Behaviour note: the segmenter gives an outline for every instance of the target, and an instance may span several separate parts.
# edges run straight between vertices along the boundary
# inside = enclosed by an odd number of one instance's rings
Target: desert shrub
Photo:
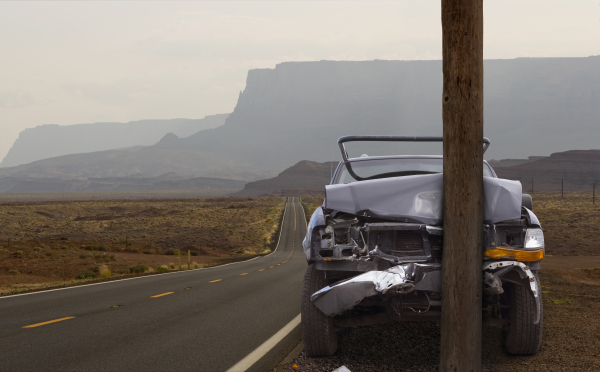
[[[0,248],[0,254],[3,253],[9,253],[9,250],[8,249]]]
[[[67,238],[69,237],[64,236],[60,237],[60,240],[65,240],[65,241],[69,239]]]
[[[85,259],[89,256],[85,254],[81,254],[80,253],[79,258],[84,259]]]
[[[107,251],[107,248],[103,245],[99,245],[97,248],[98,251]]]
[[[23,257],[24,253],[22,250],[18,250],[14,252],[11,255],[11,256],[21,258],[19,257]]]
[[[169,271],[169,268],[165,265],[159,265],[161,266],[157,267],[156,271],[159,272],[164,272]]]
[[[193,261],[192,264],[194,269],[196,269],[200,268],[199,264],[195,261]]]
[[[172,249],[169,249],[165,250],[164,254],[167,255],[176,255],[177,253],[177,251],[176,250],[171,248]]]
[[[52,256],[52,252],[48,251],[47,251],[43,253],[45,254],[45,255],[49,257]]]
[[[102,265],[98,267],[98,275],[102,278],[108,278],[112,276],[111,271],[106,265]]]
[[[111,256],[108,256],[110,260],[111,261],[115,261],[117,260],[115,256],[113,255],[109,255]]]
[[[148,266],[147,266],[143,264],[138,264],[135,266],[128,267],[124,270],[127,272],[131,274],[141,274],[151,270],[150,269]]]
[[[20,274],[20,272],[19,271],[15,269],[12,269],[8,271],[9,274],[14,275]]]
[[[176,267],[174,263],[169,263],[169,268],[171,269],[175,269],[175,267]]]
[[[91,250],[93,251],[97,249],[97,247],[95,245],[91,244],[87,245],[82,246],[82,248],[86,250]]]
[[[40,251],[43,249],[40,247],[34,247],[33,250],[36,251]]]
[[[60,248],[64,250],[68,249],[68,246],[63,246]]]
[[[194,250],[193,250],[189,252],[192,254],[190,255],[194,256],[198,256],[199,254],[200,253]]]
[[[74,278],[78,279],[82,279],[95,278],[96,276],[96,275],[93,271],[89,270],[87,270],[85,271],[80,273]]]

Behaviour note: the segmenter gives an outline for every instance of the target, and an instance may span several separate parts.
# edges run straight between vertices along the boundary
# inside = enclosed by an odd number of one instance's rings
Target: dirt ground
[[[533,210],[543,226],[546,248],[546,254],[551,255],[564,255],[568,256],[579,255],[589,256],[600,255],[600,201],[596,200],[596,204],[592,204],[592,193],[574,192],[567,192],[563,198],[560,193],[539,193],[533,194]]]
[[[544,229],[547,256],[542,262],[540,277],[544,307],[544,331],[542,345],[538,354],[531,356],[513,356],[504,350],[502,329],[492,327],[484,327],[482,345],[483,371],[600,371],[600,204],[592,204],[591,194],[568,192],[563,199],[559,193],[533,194],[534,209]],[[367,371],[437,371],[439,367],[440,334],[438,322],[401,322],[356,328],[349,334],[340,336],[338,352],[333,356],[322,358],[309,358],[303,352],[290,363],[276,367],[275,372],[292,372],[295,363],[298,371],[331,371],[344,365],[352,372]],[[302,200],[307,209],[313,209],[322,203],[322,197],[308,196]]]
[[[19,202],[0,203],[0,295],[53,285],[83,277],[88,280],[104,275],[105,277],[175,269],[179,266],[176,250],[183,252],[182,267],[187,268],[187,250],[198,267],[229,262],[269,252],[274,244],[286,198],[277,197],[227,198],[138,200]]]

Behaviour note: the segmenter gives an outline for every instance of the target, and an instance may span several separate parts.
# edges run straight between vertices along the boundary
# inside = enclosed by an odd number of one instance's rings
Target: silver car
[[[337,349],[338,335],[349,331],[352,327],[396,321],[440,320],[441,311],[441,276],[443,241],[442,199],[443,195],[442,156],[386,156],[349,158],[344,143],[356,141],[442,141],[440,137],[349,136],[338,139],[343,159],[339,164],[326,191],[324,203],[312,213],[303,247],[308,263],[302,295],[302,331],[305,352],[310,356],[332,355]],[[506,349],[512,354],[535,354],[542,343],[543,313],[538,272],[544,253],[544,237],[540,223],[532,210],[532,198],[523,193],[520,182],[497,178],[490,164],[483,162],[484,215],[482,225],[484,238],[482,243],[483,317],[484,324],[503,327]],[[484,137],[484,152],[491,143]]]

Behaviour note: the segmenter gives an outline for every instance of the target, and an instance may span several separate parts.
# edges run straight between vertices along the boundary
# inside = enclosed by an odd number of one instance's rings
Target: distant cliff
[[[291,190],[298,191],[302,189],[305,193],[311,191],[324,192],[325,186],[330,183],[332,173],[337,168],[338,162],[331,162],[321,163],[309,161],[301,161],[282,172],[274,178],[250,182],[245,185],[244,189],[231,196],[255,196],[267,194],[280,193],[285,194]]]
[[[500,167],[508,167],[527,163],[533,161],[539,160],[545,158],[544,156],[529,156],[528,159],[510,159],[492,160],[488,160],[489,166],[490,164],[493,168]]]
[[[71,177],[79,178],[121,176],[139,173],[151,177],[170,172],[195,176],[238,179],[250,181],[273,177],[302,159],[321,162],[340,159],[337,137],[351,134],[412,135],[442,135],[441,99],[442,89],[442,61],[375,61],[353,62],[320,61],[316,62],[288,62],[279,64],[273,69],[249,70],[246,86],[234,110],[220,127],[204,130],[185,138],[171,138],[163,143],[134,150],[114,150],[48,159],[12,168],[0,169],[0,175]],[[525,58],[485,61],[485,134],[493,142],[486,154],[487,159],[523,159],[533,154],[545,156],[552,152],[600,147],[600,133],[597,129],[600,118],[600,56],[584,58]],[[350,156],[398,153],[441,153],[441,145],[404,144],[398,145],[380,144],[369,146],[349,144]]]
[[[30,163],[34,161],[69,154],[84,153],[137,146],[143,146],[152,145],[159,141],[165,134],[171,132],[180,137],[186,137],[205,129],[214,128],[223,125],[228,114],[211,115],[201,119],[144,120],[121,123],[111,122],[105,123],[80,124],[65,126],[50,124],[42,125],[22,131],[10,150],[1,163],[0,167],[8,167]]]
[[[506,159],[489,163],[496,164],[494,168],[499,177],[521,181],[524,192],[530,192],[532,178],[534,182],[534,191],[560,191],[561,179],[564,179],[564,186],[566,191],[574,191],[591,190],[595,181],[600,191],[600,150],[574,151],[555,153],[548,157],[531,156],[530,159]],[[325,185],[330,183],[331,175],[337,166],[338,162],[331,162],[321,163],[303,160],[286,169],[275,177],[247,183],[243,189],[230,196],[255,196],[268,194],[293,195],[305,195],[317,193],[324,193]],[[498,164],[509,164],[514,162],[520,163],[513,166],[498,166]]]
[[[553,153],[548,157],[518,165],[506,167],[499,167],[494,169],[499,177],[509,179],[521,181],[524,192],[531,192],[533,180],[533,191],[548,191],[561,192],[561,181],[564,181],[564,190],[571,191],[591,191],[595,182],[597,189],[600,189],[600,150],[573,150],[559,153]]]

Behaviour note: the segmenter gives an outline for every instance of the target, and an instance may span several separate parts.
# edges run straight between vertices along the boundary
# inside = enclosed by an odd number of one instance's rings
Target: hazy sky
[[[284,61],[399,59],[404,60],[441,59],[441,1],[412,0],[388,2],[349,2],[345,1],[211,2],[0,2],[0,159],[4,156],[22,129],[44,124],[71,124],[104,121],[124,121],[144,119],[200,118],[210,114],[232,112],[239,93],[244,88],[247,69],[270,68]],[[486,0],[484,11],[484,58],[547,57],[580,57],[600,54],[600,0]]]

